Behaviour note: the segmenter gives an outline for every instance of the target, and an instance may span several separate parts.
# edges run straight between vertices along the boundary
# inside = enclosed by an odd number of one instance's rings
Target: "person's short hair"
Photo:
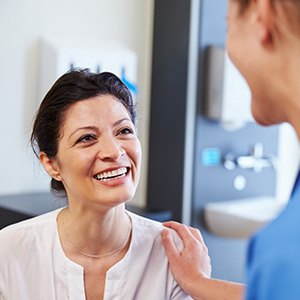
[[[86,69],[81,70],[75,70],[68,72],[60,77],[54,84],[43,99],[36,115],[30,140],[34,152],[38,158],[40,152],[44,152],[49,158],[55,158],[58,150],[58,144],[61,134],[62,127],[68,110],[72,105],[79,101],[85,100],[96,96],[107,95],[112,95],[123,104],[129,114],[133,124],[136,124],[136,110],[132,96],[129,90],[123,82],[115,75],[109,72],[93,73]],[[63,183],[52,178],[51,181],[51,191],[63,196],[66,195]]]

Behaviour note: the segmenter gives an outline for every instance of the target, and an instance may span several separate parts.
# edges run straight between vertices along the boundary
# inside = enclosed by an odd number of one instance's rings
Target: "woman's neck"
[[[72,253],[76,253],[83,256],[94,258],[106,257],[122,250],[129,239],[131,228],[130,218],[125,211],[124,205],[121,205],[103,212],[79,208],[69,207],[63,210],[60,214],[58,220],[58,227],[59,225],[61,239],[65,248],[70,249]]]
[[[299,139],[300,137],[300,87],[299,83],[300,69],[300,59],[299,55],[300,51],[300,42],[294,43],[295,44],[290,43],[282,48],[280,53],[275,56],[273,63],[273,69],[270,70],[270,80],[269,84],[272,88],[272,97],[277,98],[274,108],[275,115],[277,107],[277,113],[282,117],[278,117],[279,121],[290,123],[294,127]]]
[[[291,124],[295,130],[299,140],[300,138],[300,87],[299,83],[300,71],[300,59],[298,58],[295,62],[291,62],[289,66],[286,67],[290,69],[288,73],[282,74],[283,79],[282,82],[281,91],[283,95],[281,99],[282,105],[282,111],[284,112],[287,122]]]

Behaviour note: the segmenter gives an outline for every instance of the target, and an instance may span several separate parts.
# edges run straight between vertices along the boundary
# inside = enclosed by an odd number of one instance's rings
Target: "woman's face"
[[[254,45],[251,35],[251,30],[249,30],[247,8],[245,12],[241,13],[241,5],[239,0],[228,0],[227,23],[227,36],[226,47],[229,55],[231,59],[248,82],[251,81],[252,71],[252,64],[255,62],[251,52],[254,51]]]
[[[58,172],[66,190],[70,205],[74,203],[85,206],[97,204],[109,208],[129,200],[133,197],[139,180],[141,161],[141,147],[140,142],[137,136],[135,127],[131,120],[128,112],[120,101],[116,100],[112,95],[103,95],[78,102],[71,106],[67,112],[63,124],[61,137],[58,146],[58,152],[54,162],[54,165]]]
[[[269,76],[272,72],[269,54],[263,46],[261,38],[263,30],[260,22],[259,21],[257,7],[249,5],[241,12],[241,4],[239,0],[228,0],[228,6],[227,25],[228,29],[227,38],[227,50],[231,59],[245,78],[251,90],[252,96],[251,109],[252,107],[252,113],[257,122],[263,124],[277,123],[272,114],[274,110],[269,108],[275,106],[271,103],[274,99],[270,92],[268,80]]]

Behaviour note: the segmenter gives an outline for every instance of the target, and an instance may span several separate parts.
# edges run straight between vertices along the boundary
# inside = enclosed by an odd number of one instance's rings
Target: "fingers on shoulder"
[[[171,221],[163,223],[163,225],[176,231],[176,232],[179,236],[183,242],[184,246],[188,246],[190,244],[200,243],[201,245],[207,249],[205,244],[201,233],[199,229],[189,226],[188,226],[174,221]]]
[[[170,222],[163,223],[163,225],[172,229],[176,231],[179,236],[183,241],[192,237],[191,231],[190,231],[189,227],[185,225],[174,221],[170,221]]]
[[[165,249],[167,255],[169,259],[175,258],[179,256],[180,254],[180,250],[179,252],[178,246],[176,242],[176,238],[174,238],[174,235],[170,229],[163,229],[161,233],[162,243]]]

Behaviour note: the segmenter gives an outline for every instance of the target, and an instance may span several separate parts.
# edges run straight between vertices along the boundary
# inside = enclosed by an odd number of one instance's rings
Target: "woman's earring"
[[[59,175],[57,175],[55,179],[55,180],[60,181],[61,181],[61,176]]]

